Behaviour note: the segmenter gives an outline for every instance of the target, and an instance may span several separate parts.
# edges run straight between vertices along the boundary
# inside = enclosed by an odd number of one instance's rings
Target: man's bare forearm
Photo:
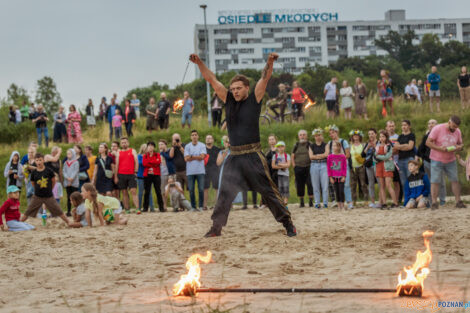
[[[210,83],[212,86],[217,80],[217,79],[214,73],[201,61],[198,63],[197,64],[199,69],[204,79]],[[214,86],[211,87],[215,88]]]
[[[270,59],[269,59],[264,68],[262,72],[262,74],[261,78],[264,80],[269,80],[271,78],[273,70],[273,61]]]

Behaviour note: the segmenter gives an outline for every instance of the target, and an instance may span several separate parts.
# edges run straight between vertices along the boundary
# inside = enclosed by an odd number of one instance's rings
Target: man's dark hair
[[[411,126],[411,124],[410,120],[406,119],[402,120],[402,123],[405,123],[409,125],[407,126]]]
[[[249,79],[244,75],[240,74],[236,74],[231,80],[229,85],[231,85],[235,82],[237,82],[239,81],[243,83],[243,85],[249,87],[250,85]]]
[[[461,120],[458,116],[454,115],[450,117],[450,121],[451,121],[458,126],[460,126],[461,122]]]
[[[369,128],[368,132],[369,131],[373,131],[376,135],[377,134],[377,130],[374,128]]]
[[[128,137],[127,137],[124,136],[120,138],[121,142],[123,140],[127,140],[128,142]]]
[[[44,155],[41,153],[36,153],[35,155],[35,159],[44,159]]]
[[[113,141],[112,144],[116,144],[119,148],[120,146],[120,142],[118,141]]]
[[[198,135],[198,131],[194,129],[191,131],[191,136],[193,133],[197,133]]]
[[[167,141],[164,139],[160,139],[159,142],[160,144],[160,142],[165,144],[166,145],[167,145]]]
[[[155,142],[151,141],[150,140],[147,144],[147,146],[152,145],[154,148],[155,146]]]

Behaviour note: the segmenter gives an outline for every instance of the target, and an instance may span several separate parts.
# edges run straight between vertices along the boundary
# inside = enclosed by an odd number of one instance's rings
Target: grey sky
[[[193,38],[194,24],[203,22],[203,14],[198,4],[207,3],[208,23],[216,24],[219,10],[305,8],[313,8],[327,12],[338,12],[339,20],[358,20],[383,19],[385,11],[389,9],[406,9],[407,18],[467,18],[470,11],[470,0],[451,0],[448,5],[439,0],[417,1],[402,0],[386,1],[369,0],[343,1],[282,0],[264,1],[242,0],[235,1],[215,0],[198,1],[192,0],[171,1],[143,0],[128,1],[118,0],[82,0],[78,1],[62,0],[0,0],[0,41],[2,45],[0,52],[0,98],[6,97],[6,89],[13,82],[32,92],[36,87],[36,80],[46,75],[53,76],[66,106],[73,103],[82,107],[91,97],[96,105],[103,94],[109,99],[113,92],[117,92],[120,99],[130,88],[149,85],[155,81],[173,86],[181,82],[188,55],[193,51]],[[186,81],[194,78],[194,68],[190,65]]]

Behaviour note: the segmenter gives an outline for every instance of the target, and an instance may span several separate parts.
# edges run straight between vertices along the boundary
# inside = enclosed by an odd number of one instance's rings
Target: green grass
[[[455,114],[460,116],[462,120],[461,129],[465,144],[465,138],[470,138],[470,128],[466,126],[470,121],[470,111],[461,112],[459,100],[446,100],[441,102],[442,113],[438,114],[429,112],[429,103],[424,104],[405,102],[400,98],[394,100],[395,116],[384,119],[381,115],[381,102],[375,97],[371,97],[367,103],[370,120],[366,121],[361,119],[345,120],[342,116],[334,120],[327,120],[325,104],[320,104],[311,108],[306,113],[305,120],[301,123],[284,124],[276,123],[269,125],[261,126],[260,130],[263,149],[267,149],[267,136],[273,132],[280,140],[286,141],[286,151],[290,152],[296,141],[298,130],[305,129],[310,134],[314,128],[326,126],[335,123],[340,129],[341,137],[347,139],[350,129],[360,129],[366,132],[371,126],[378,130],[383,129],[387,120],[391,119],[395,121],[397,126],[397,133],[401,132],[400,121],[404,119],[411,119],[413,131],[416,135],[418,145],[426,129],[427,121],[432,118],[436,119],[439,123],[448,121],[449,116]],[[162,138],[171,143],[171,135],[176,132],[180,134],[184,142],[190,142],[190,128],[181,129],[180,120],[180,115],[172,115],[170,121],[170,128],[164,131],[159,130],[149,134],[145,129],[145,117],[137,122],[134,132],[135,136],[130,139],[131,146],[138,150],[140,145],[150,140],[157,141]],[[208,127],[207,116],[194,116],[191,129],[197,129],[200,135],[200,141],[204,141],[204,137],[208,134],[214,135],[216,145],[220,146],[221,138],[227,133],[217,128]],[[18,150],[22,156],[27,152],[27,147],[30,141],[35,139],[34,135],[21,137],[15,144],[0,145],[0,165],[5,166],[9,159],[11,151]],[[84,142],[91,145],[96,152],[100,142],[108,142],[108,124],[99,123],[95,128],[84,131]],[[297,202],[293,174],[291,170],[290,198],[288,202]],[[470,189],[464,177],[463,170],[459,169],[463,186],[464,193],[469,193]],[[0,183],[0,195],[3,200],[6,196],[5,178]],[[23,192],[21,201],[23,210],[27,202]],[[64,151],[72,145],[60,144]],[[48,153],[51,149],[40,148],[41,152]],[[215,195],[212,191],[210,205],[212,205]],[[251,203],[251,196],[249,192],[249,203]],[[66,201],[61,201],[64,207]],[[52,128],[49,133],[52,135]]]

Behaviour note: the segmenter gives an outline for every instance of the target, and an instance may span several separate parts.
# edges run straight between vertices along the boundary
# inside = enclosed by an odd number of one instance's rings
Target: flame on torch
[[[190,257],[186,263],[186,268],[188,269],[188,273],[186,275],[182,275],[179,281],[174,285],[173,290],[173,295],[176,296],[183,295],[188,296],[192,296],[196,295],[198,289],[201,285],[200,280],[201,274],[201,270],[200,263],[209,263],[211,260],[212,253],[208,250],[206,256],[203,256],[199,254],[194,254]]]
[[[310,107],[315,105],[316,103],[316,102],[311,100],[308,96],[309,95],[305,95],[304,98],[307,103],[305,105],[304,109],[305,111],[309,109]]]
[[[184,104],[184,100],[182,99],[177,99],[173,104],[173,113],[175,113],[179,111],[183,108]]]

